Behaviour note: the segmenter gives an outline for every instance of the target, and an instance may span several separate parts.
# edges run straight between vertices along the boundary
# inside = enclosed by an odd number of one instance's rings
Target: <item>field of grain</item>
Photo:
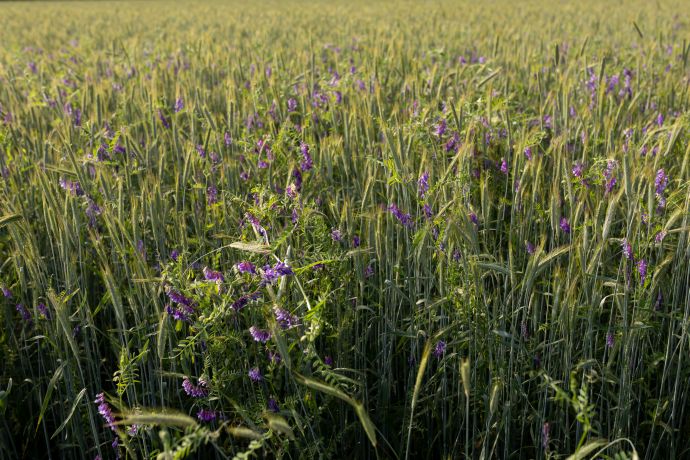
[[[690,65],[690,4],[682,1],[486,1],[305,1],[205,2],[9,2],[0,7],[0,459],[364,458],[373,459],[663,459],[690,458]]]

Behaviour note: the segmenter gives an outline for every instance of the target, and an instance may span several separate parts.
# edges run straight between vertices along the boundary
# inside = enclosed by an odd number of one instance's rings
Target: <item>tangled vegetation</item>
[[[683,2],[486,2],[343,2],[307,1],[213,3],[128,2],[0,3],[0,353],[0,458],[477,458],[690,458],[690,256],[689,11]]]

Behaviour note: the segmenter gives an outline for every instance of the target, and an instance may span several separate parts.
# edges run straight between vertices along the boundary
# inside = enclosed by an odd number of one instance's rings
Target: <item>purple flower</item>
[[[279,307],[274,307],[274,314],[276,319],[278,323],[282,329],[286,329],[291,328],[299,324],[298,318],[286,310]]]
[[[440,138],[444,135],[447,129],[447,123],[445,119],[441,119],[437,125],[436,125],[434,133]]]
[[[265,237],[266,235],[266,231],[260,223],[260,221],[254,216],[250,213],[248,211],[246,214],[246,218],[252,225],[254,230],[260,235]]]
[[[234,310],[239,311],[245,307],[248,303],[250,299],[246,296],[243,296],[239,298],[231,305]]]
[[[170,254],[170,259],[174,261],[172,262],[177,262],[179,256],[179,252],[176,250],[172,250]]]
[[[668,182],[668,177],[663,169],[658,169],[655,179],[656,195],[661,196],[664,192],[667,186]]]
[[[534,254],[535,250],[535,245],[528,241],[526,243],[526,250],[529,255],[530,255]]]
[[[104,393],[99,393],[93,403],[98,404],[98,411],[105,421],[107,426],[112,430],[116,432],[115,423],[115,419],[112,413],[112,409],[106,401],[105,398]]]
[[[580,178],[582,177],[584,169],[584,165],[582,163],[578,162],[572,167],[572,173],[575,177]]]
[[[298,193],[296,184],[289,184],[286,189],[285,193],[290,199],[294,199],[296,198]]]
[[[387,208],[395,218],[402,224],[406,227],[411,228],[414,224],[412,218],[410,214],[404,213],[394,204],[392,204]]]
[[[174,307],[168,303],[165,308],[166,312],[170,316],[175,320],[180,321],[190,322],[189,316],[186,311],[181,308]]]
[[[237,270],[241,273],[257,274],[256,273],[256,268],[254,264],[248,261],[244,261],[240,262],[235,266]]]
[[[451,151],[455,152],[457,149],[455,148],[459,145],[460,141],[460,137],[458,132],[454,132],[452,136],[449,138],[444,147],[446,152],[451,152]]]
[[[159,109],[158,112],[158,116],[164,128],[168,129],[170,128],[170,124],[166,117],[164,115],[162,111],[162,110]]]
[[[504,174],[508,174],[508,166],[506,160],[502,158],[501,161],[500,167],[500,171]]]
[[[251,380],[256,383],[257,383],[263,380],[263,377],[258,367],[254,367],[249,370],[248,375]]]
[[[199,421],[206,422],[211,422],[215,420],[217,416],[216,412],[212,410],[202,409],[200,409],[197,413],[197,417]]]
[[[569,223],[566,217],[561,217],[559,224],[560,228],[564,233],[569,234],[570,234],[571,230],[570,224]]]
[[[276,413],[280,411],[280,410],[279,406],[277,402],[274,398],[270,398],[267,404],[269,410]]]
[[[12,298],[12,293],[10,289],[9,289],[5,286],[1,287],[3,295],[6,298]]]
[[[38,303],[37,308],[40,314],[45,318],[49,320],[51,319],[51,315],[49,310],[47,306],[43,303]]]
[[[250,334],[256,342],[265,343],[269,340],[271,336],[270,331],[262,330],[252,325],[249,329]]]
[[[364,276],[365,278],[369,278],[374,275],[374,270],[372,266],[373,265],[369,265],[365,268],[364,272]]]
[[[101,214],[102,210],[93,200],[89,198],[88,201],[88,205],[85,211],[85,213],[89,219],[89,226],[93,228],[96,226],[96,217]]]
[[[425,171],[421,175],[418,181],[418,193],[420,197],[420,198],[424,198],[429,189],[429,173]]]
[[[300,150],[302,154],[303,158],[300,164],[300,169],[304,172],[311,170],[313,167],[313,161],[309,151],[309,145],[301,141],[300,146]]]
[[[667,234],[667,232],[665,231],[660,231],[656,234],[655,238],[655,242],[657,243],[661,243]]]
[[[529,146],[524,149],[524,154],[528,161],[532,159],[532,150]]]
[[[605,191],[607,194],[612,192],[617,182],[617,179],[614,177],[612,177],[606,182],[605,187]]]
[[[267,353],[268,358],[270,362],[274,364],[278,364],[280,363],[282,359],[279,353],[275,352],[271,350],[268,350]]]
[[[637,267],[640,278],[640,285],[644,285],[645,280],[647,275],[647,264],[645,260],[641,259],[638,263]]]
[[[632,260],[633,258],[633,254],[631,245],[628,241],[627,239],[624,239],[622,243],[622,249],[623,255],[625,259]]]
[[[289,112],[295,112],[297,108],[297,102],[294,98],[290,98],[287,102],[287,107]]]
[[[71,195],[76,196],[81,196],[85,194],[79,182],[74,182],[60,178],[59,183],[60,187],[68,191]]]
[[[342,234],[340,230],[336,228],[333,228],[331,232],[331,237],[333,240],[334,241],[338,242],[342,241]]]
[[[208,396],[208,390],[206,387],[206,381],[199,379],[199,385],[192,384],[189,378],[185,377],[182,383],[182,387],[187,395],[196,398],[200,398]]]
[[[265,265],[261,270],[262,280],[262,285],[271,285],[275,283],[281,276],[269,265]]]
[[[660,311],[662,307],[663,301],[663,296],[661,291],[659,291],[654,306],[654,310],[656,311]]]
[[[179,113],[180,111],[184,109],[185,103],[184,105],[184,101],[180,96],[176,101],[174,107],[174,109],[175,113]]]
[[[662,126],[664,122],[664,118],[663,114],[659,113],[657,117],[657,124],[660,128]]]
[[[226,131],[224,134],[224,139],[225,145],[229,147],[232,143],[232,139],[229,133],[229,132]]]
[[[17,311],[21,316],[24,321],[30,325],[32,322],[32,318],[31,314],[22,303],[16,305],[16,309]]]
[[[171,288],[168,288],[167,293],[168,297],[174,302],[183,306],[187,308],[188,311],[192,312],[195,305],[196,307],[196,303],[179,292]]]
[[[212,270],[207,267],[204,267],[202,271],[203,271],[204,276],[207,281],[223,282],[225,281],[224,276],[220,271],[216,271]]]
[[[543,117],[543,121],[545,128],[550,129],[552,129],[552,118],[550,115],[546,115]]]
[[[281,276],[284,276],[293,275],[294,273],[291,268],[287,263],[280,261],[275,264],[273,269]]]
[[[357,248],[360,246],[361,242],[360,238],[358,235],[354,235],[352,244],[353,248]]]
[[[430,205],[425,203],[423,206],[423,210],[424,216],[427,220],[431,220],[433,216],[433,213]]]
[[[478,218],[476,214],[477,213],[471,212],[469,215],[470,220],[473,224],[478,225]]]
[[[207,187],[207,204],[210,206],[216,203],[217,203],[218,199],[217,197],[218,193],[217,189],[215,186],[211,185]]]
[[[436,344],[432,353],[435,357],[439,358],[445,354],[447,346],[446,342],[442,340],[441,340],[436,343]]]

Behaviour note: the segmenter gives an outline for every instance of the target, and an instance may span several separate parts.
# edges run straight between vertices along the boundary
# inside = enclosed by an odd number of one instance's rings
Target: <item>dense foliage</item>
[[[614,458],[681,458],[690,456],[690,256],[688,11],[683,2],[505,2],[306,2],[177,4],[132,2],[0,4],[0,387],[0,458],[555,458],[573,454]]]

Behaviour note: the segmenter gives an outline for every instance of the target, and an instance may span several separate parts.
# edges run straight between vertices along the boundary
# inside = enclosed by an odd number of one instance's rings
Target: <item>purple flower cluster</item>
[[[205,409],[200,409],[197,413],[197,419],[202,422],[211,422],[215,420],[217,416],[217,415],[216,411]]]
[[[28,310],[23,304],[20,303],[16,305],[16,309],[17,311],[25,322],[30,325],[32,324],[32,316],[30,312]]]
[[[49,310],[47,306],[43,303],[40,303],[36,305],[39,312],[44,318],[49,320],[51,319],[51,315]]]
[[[338,242],[342,241],[342,233],[339,229],[335,228],[333,228],[331,232],[331,236],[332,240]]]
[[[419,197],[423,199],[428,191],[429,189],[429,173],[425,171],[421,175],[418,181],[418,191]]]
[[[622,245],[622,250],[624,258],[628,260],[633,260],[633,252],[631,244],[629,243],[627,239],[624,239],[621,245]]]
[[[447,123],[445,119],[441,119],[435,128],[434,133],[436,135],[440,138],[444,135],[447,129]]]
[[[295,112],[297,109],[297,101],[293,98],[289,98],[287,102],[287,108],[289,112]]]
[[[204,267],[203,272],[205,280],[209,281],[213,281],[217,283],[221,283],[225,281],[224,275],[219,271],[215,271],[208,268],[209,267]]]
[[[265,343],[270,339],[271,335],[270,331],[262,330],[255,326],[250,326],[249,331],[252,337],[256,342]]]
[[[248,261],[244,261],[237,263],[235,266],[239,273],[243,273],[256,274],[256,268],[254,264]]]
[[[193,312],[193,308],[197,305],[194,301],[173,288],[169,287],[167,290],[167,295],[173,302],[178,304],[184,307],[191,313]]]
[[[175,307],[168,303],[165,308],[168,315],[172,317],[176,320],[181,321],[190,322],[189,313],[182,307]]]
[[[274,309],[274,314],[276,319],[278,323],[282,329],[288,329],[293,327],[299,325],[299,319],[286,310],[276,306]]]
[[[208,396],[208,390],[206,387],[206,383],[203,379],[199,379],[199,385],[192,384],[188,377],[185,377],[182,383],[182,387],[187,395],[196,398],[200,398]]]
[[[183,98],[179,97],[176,101],[174,107],[174,112],[177,113],[178,113],[183,110],[185,106]]]
[[[668,177],[663,169],[658,169],[655,179],[655,194],[658,201],[658,205],[659,209],[665,208],[666,204],[666,199],[664,195],[665,190],[668,184]]]
[[[662,242],[665,237],[666,237],[667,233],[666,231],[659,231],[655,236],[655,243],[659,244],[660,243]]]
[[[79,182],[67,180],[63,178],[60,178],[59,183],[60,187],[69,192],[73,196],[81,196],[85,194]]]
[[[439,358],[443,356],[446,352],[447,344],[444,340],[439,340],[436,344],[432,353],[435,357]]]
[[[536,248],[535,248],[534,244],[528,241],[525,244],[527,253],[530,255],[534,254]]]
[[[99,393],[93,403],[98,404],[98,411],[105,421],[107,426],[112,430],[116,432],[115,423],[115,418],[112,412],[110,405],[106,402],[104,393]]]
[[[102,212],[101,208],[90,198],[88,198],[88,204],[85,213],[89,219],[89,226],[92,228],[96,227],[96,217],[100,215]]]
[[[170,124],[168,120],[163,113],[159,108],[158,112],[158,116],[160,121],[164,128],[169,129],[171,125]]]
[[[252,214],[248,212],[246,214],[246,219],[251,223],[254,230],[260,235],[264,237],[268,236],[267,235],[266,231],[257,218]]]
[[[300,150],[302,154],[302,159],[300,163],[300,169],[304,172],[311,170],[313,167],[313,161],[309,151],[309,145],[303,142],[300,145]]]
[[[640,278],[640,285],[644,285],[647,274],[647,265],[646,260],[642,259],[640,259],[637,265],[638,271]]]
[[[264,379],[258,367],[254,367],[249,370],[248,375],[251,380],[256,383],[260,382]]]
[[[613,173],[617,165],[616,161],[612,160],[607,161],[607,166],[603,174],[605,179],[605,190],[607,194],[612,192],[615,187],[617,180]]]
[[[271,285],[275,283],[279,278],[284,276],[293,275],[294,273],[291,268],[287,263],[278,261],[272,268],[270,265],[265,265],[261,270],[262,281],[261,282],[262,285]]]
[[[408,228],[412,228],[414,225],[413,219],[412,219],[411,215],[403,212],[398,208],[396,204],[392,204],[387,208],[395,218],[403,225]]]

